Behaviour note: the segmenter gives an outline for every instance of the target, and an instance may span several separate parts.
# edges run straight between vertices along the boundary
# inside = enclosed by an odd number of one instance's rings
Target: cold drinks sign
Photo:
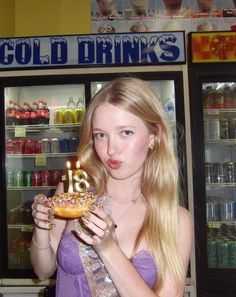
[[[0,69],[18,68],[53,67],[64,67],[71,66],[75,67],[92,66],[118,66],[122,65],[157,64],[164,64],[185,63],[184,32],[150,32],[148,33],[104,34],[102,35],[79,35],[39,37],[0,39]]]

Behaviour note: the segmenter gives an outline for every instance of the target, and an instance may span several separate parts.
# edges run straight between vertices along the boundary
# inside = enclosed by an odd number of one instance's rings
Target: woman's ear
[[[154,149],[155,146],[158,145],[158,148],[162,139],[163,133],[163,129],[161,125],[159,124],[156,125],[157,129],[157,132],[155,134],[151,134],[150,136],[150,140],[149,147],[151,150]]]

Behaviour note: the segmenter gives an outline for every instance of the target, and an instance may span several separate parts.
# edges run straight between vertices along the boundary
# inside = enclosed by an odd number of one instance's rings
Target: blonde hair
[[[185,277],[177,242],[178,232],[178,186],[179,182],[178,177],[178,167],[176,157],[174,152],[172,132],[166,119],[165,113],[160,102],[151,88],[143,81],[134,77],[120,77],[106,84],[95,96],[92,100],[87,110],[83,123],[78,151],[82,166],[88,173],[90,177],[96,193],[101,194],[106,191],[107,173],[105,169],[97,155],[93,145],[92,124],[92,118],[96,107],[103,103],[107,102],[122,108],[134,114],[142,119],[150,130],[155,136],[155,146],[150,151],[145,162],[141,183],[141,190],[147,202],[147,210],[143,225],[136,239],[135,248],[140,243],[141,239],[145,237],[152,252],[158,268],[158,279],[155,289],[157,293],[162,286],[166,271],[168,270],[175,281],[177,287],[183,284]]]

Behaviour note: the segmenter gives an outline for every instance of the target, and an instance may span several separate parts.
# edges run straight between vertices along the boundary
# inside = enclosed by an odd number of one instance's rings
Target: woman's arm
[[[149,288],[129,260],[120,249],[117,243],[113,238],[112,233],[113,227],[110,217],[103,213],[97,207],[93,212],[96,216],[95,218],[92,213],[85,221],[88,227],[97,235],[90,237],[80,231],[79,236],[88,243],[93,245],[94,249],[96,250],[101,258],[121,297],[156,297],[157,295],[154,291]],[[187,271],[192,245],[193,230],[191,217],[187,210],[180,208],[179,211],[179,246],[185,271]],[[178,288],[168,272],[167,272],[164,279],[162,288],[157,297],[183,297],[183,294],[185,286],[185,282]],[[102,224],[99,220],[99,218],[103,219]]]
[[[32,206],[32,214],[34,218],[35,224],[31,246],[30,253],[31,251],[31,259],[33,266],[34,270],[36,274],[40,280],[44,280],[52,276],[56,269],[57,264],[56,260],[56,256],[58,245],[60,241],[62,234],[66,224],[66,221],[64,220],[55,219],[52,211],[49,206],[47,196],[40,194],[35,197],[34,202]],[[63,183],[60,183],[57,188],[55,194],[62,193],[64,190]]]

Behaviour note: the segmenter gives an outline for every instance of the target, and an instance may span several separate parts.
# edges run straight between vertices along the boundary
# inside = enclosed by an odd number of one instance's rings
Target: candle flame
[[[71,168],[71,164],[70,161],[67,161],[66,163],[67,169],[70,169]]]
[[[76,163],[76,169],[79,169],[80,167],[80,163],[79,159]]]

